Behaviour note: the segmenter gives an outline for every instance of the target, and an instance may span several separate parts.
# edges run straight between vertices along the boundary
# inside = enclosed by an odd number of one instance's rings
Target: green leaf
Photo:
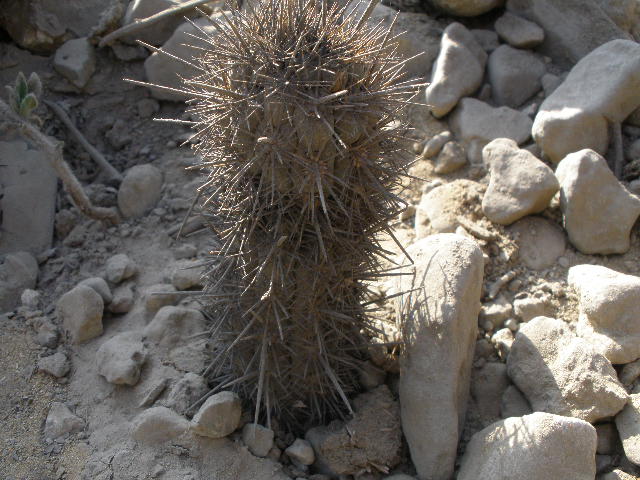
[[[20,105],[20,109],[19,114],[25,118],[29,118],[32,111],[38,106],[38,102],[37,98],[34,93],[28,93],[22,100]]]
[[[18,97],[20,99],[24,98],[28,93],[28,87],[26,79],[23,73],[19,72],[16,78],[15,90]]]
[[[27,82],[28,90],[36,95],[36,97],[40,97],[42,93],[42,84],[40,78],[36,72],[32,72]]]

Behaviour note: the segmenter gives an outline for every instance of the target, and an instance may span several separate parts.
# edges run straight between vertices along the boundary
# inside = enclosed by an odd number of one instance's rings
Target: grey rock
[[[421,157],[425,159],[429,159],[434,157],[439,154],[445,144],[454,139],[450,131],[446,130],[435,135],[425,143],[424,147],[421,153]]]
[[[64,377],[69,372],[70,368],[67,356],[61,352],[54,353],[56,354],[41,358],[38,362],[38,370],[58,378]]]
[[[620,273],[603,266],[585,264],[571,267],[568,274],[568,284],[578,293],[579,307],[579,317],[576,333],[591,344],[614,364],[625,364],[640,358],[640,327],[638,320],[638,299],[640,299],[640,277]]]
[[[118,191],[118,206],[125,218],[142,216],[150,210],[154,208],[161,196],[161,192],[163,183],[163,176],[161,171],[153,165],[147,164],[133,166],[127,171]]]
[[[561,161],[556,170],[556,175],[560,183],[560,206],[563,213],[565,229],[572,244],[584,254],[605,254],[626,253],[630,247],[630,232],[640,213],[640,199],[629,193],[615,177],[607,165],[605,159],[591,149],[570,154]]]
[[[618,442],[618,434],[614,423],[603,423],[595,425],[597,436],[597,454],[610,455],[616,453]]]
[[[172,305],[178,302],[180,298],[174,286],[170,284],[155,284],[146,288],[143,294],[143,298],[145,309],[149,312],[155,312],[159,310],[163,307]]]
[[[160,406],[150,408],[142,412],[133,419],[131,433],[132,437],[138,442],[146,444],[157,444],[166,442],[177,438],[187,432],[189,425],[189,421],[175,412],[165,407]]]
[[[157,344],[173,347],[189,336],[204,331],[206,323],[203,314],[196,310],[188,308],[171,306],[165,306],[158,311],[152,320],[145,328],[143,332],[147,339]]]
[[[17,305],[21,295],[25,289],[31,289],[35,288],[39,270],[36,259],[29,252],[17,252],[6,255],[0,264],[0,312],[4,312],[12,310]]]
[[[455,172],[467,164],[467,158],[464,149],[458,142],[450,141],[445,144],[436,160],[434,168],[435,173],[443,175]]]
[[[312,465],[315,461],[315,453],[310,443],[306,440],[298,438],[284,451],[286,455],[293,460],[303,465]]]
[[[112,283],[117,284],[132,277],[138,272],[138,268],[134,261],[129,258],[126,254],[116,254],[109,258],[106,263],[105,267],[107,280]]]
[[[94,48],[88,38],[78,38],[66,42],[56,50],[53,62],[54,69],[77,87],[81,89],[85,86],[91,77],[95,70],[96,60]]]
[[[626,387],[631,386],[640,376],[640,359],[623,366],[619,373],[619,379],[622,384]]]
[[[502,397],[500,406],[501,416],[503,418],[516,417],[520,417],[533,413],[530,404],[520,391],[513,385],[509,385],[505,390]]]
[[[533,48],[540,44],[544,41],[544,30],[535,23],[520,17],[509,12],[505,12],[495,23],[494,27],[498,36],[507,43],[512,46],[518,48]]]
[[[492,52],[489,58],[487,66],[488,75],[492,90],[492,95],[497,105],[504,105],[514,108],[519,107],[535,94],[542,88],[541,79],[546,72],[546,66],[536,55],[528,51],[517,49],[507,45],[502,45]]]
[[[626,40],[616,40],[603,45],[587,55],[574,67],[561,85],[543,102],[535,119],[532,132],[533,137],[542,150],[553,162],[557,163],[570,153],[585,149],[591,149],[601,154],[606,153],[609,141],[608,122],[623,122],[640,104],[640,96],[636,94],[640,89],[640,44]]]
[[[599,480],[636,480],[636,476],[628,474],[622,470],[618,469],[614,469],[614,470],[599,477]]]
[[[171,389],[167,396],[166,405],[181,414],[185,414],[188,408],[208,392],[209,389],[205,378],[194,373],[186,373]]]
[[[36,344],[50,348],[55,348],[58,343],[59,333],[57,328],[48,318],[42,318],[33,324],[36,330],[36,334],[34,337],[34,341]]]
[[[561,228],[543,217],[534,216],[530,216],[519,220],[510,227],[509,231],[516,236],[516,242],[518,246],[518,255],[521,261],[529,268],[535,270],[542,270],[551,267],[556,264],[557,259],[564,253],[566,247],[565,236]],[[544,314],[544,311],[528,318],[528,319]]]
[[[636,41],[640,40],[640,4],[635,0],[595,0],[595,3],[608,15],[621,30],[631,35]]]
[[[496,139],[483,148],[483,159],[490,171],[490,181],[482,202],[482,209],[485,215],[493,222],[508,225],[528,215],[541,212],[545,210],[554,194],[558,191],[559,187],[558,181],[550,168],[527,151],[519,149],[515,141],[508,139]]]
[[[452,23],[445,30],[442,37],[440,51],[433,68],[431,82],[426,91],[426,102],[434,116],[439,118],[449,113],[458,103],[461,98],[472,94],[481,86],[487,55],[471,33],[461,23]]]
[[[557,88],[557,87],[561,85],[563,80],[556,75],[550,73],[546,73],[546,74],[542,76],[541,81],[545,97],[549,97]]]
[[[540,297],[527,296],[515,299],[513,303],[515,315],[523,322],[527,322],[536,317],[543,316],[549,316],[553,314],[553,308],[550,299],[545,296]]]
[[[110,383],[121,385],[136,385],[140,378],[141,369],[147,357],[147,349],[141,341],[141,335],[131,332],[124,332],[115,336],[101,345],[96,354],[96,362],[98,373],[104,377]]]
[[[141,408],[151,406],[165,390],[169,381],[167,378],[161,378],[155,380],[152,384],[150,388],[148,388],[138,406]]]
[[[507,359],[514,341],[514,335],[510,328],[503,328],[498,330],[493,334],[491,338],[491,342],[494,346],[497,351],[500,358],[504,361]]]
[[[634,389],[634,393],[630,396],[629,401],[622,411],[616,416],[615,421],[626,457],[636,465],[640,465],[640,394]]]
[[[235,431],[239,426],[242,412],[240,399],[234,392],[224,391],[213,395],[206,400],[193,418],[191,424],[191,428],[196,434],[207,437],[214,438],[220,438],[225,437]]]
[[[58,316],[62,321],[63,327],[74,344],[79,344],[101,335],[103,331],[102,319],[104,303],[101,296],[92,288],[85,285],[79,285],[60,297],[57,303],[57,312]]]
[[[30,310],[38,310],[40,306],[41,296],[40,292],[36,290],[29,289],[25,289],[20,296],[20,301],[22,306]]]
[[[474,29],[470,31],[474,36],[476,40],[485,51],[489,53],[496,49],[500,45],[497,33],[492,30],[478,29]]]
[[[510,384],[507,374],[507,368],[505,364],[501,362],[487,362],[481,368],[473,369],[471,380],[471,409],[478,418],[483,428],[500,419],[501,403],[504,393]]]
[[[80,418],[72,413],[65,404],[58,402],[53,402],[50,408],[45,422],[43,434],[45,438],[48,438],[54,440],[63,436],[81,431],[84,427],[84,421]]]
[[[546,317],[538,317],[522,325],[516,337],[507,360],[508,372],[510,377],[527,398],[535,411],[541,411],[579,418],[591,423],[614,415],[620,411],[627,401],[628,395],[624,388],[619,382],[611,363],[588,343],[572,333],[564,322]]]
[[[445,480],[449,478],[453,472],[458,440],[465,417],[476,336],[484,264],[481,252],[476,242],[455,234],[439,234],[422,239],[409,247],[408,251],[414,261],[415,275],[401,277],[397,291],[409,291],[415,288],[421,288],[402,296],[402,313],[406,327],[404,337],[406,351],[401,360],[399,391],[403,430],[408,443],[412,459],[419,476]],[[448,367],[436,369],[430,367],[437,363]]]
[[[148,118],[152,117],[154,113],[158,112],[160,108],[159,102],[152,98],[146,98],[139,100],[136,104],[138,115],[142,118]]]
[[[175,259],[179,260],[184,259],[189,259],[197,256],[197,248],[192,244],[184,244],[177,247],[174,251],[174,255]]]
[[[108,304],[107,309],[110,313],[120,314],[129,312],[133,306],[134,302],[134,293],[132,289],[129,285],[121,285],[114,289],[112,301]]]
[[[78,285],[84,285],[89,287],[95,290],[102,298],[105,305],[110,303],[113,298],[111,291],[108,284],[103,278],[99,277],[92,277],[81,281]]]
[[[204,269],[202,266],[202,262],[195,261],[193,262],[182,262],[176,265],[173,271],[171,279],[173,286],[178,290],[187,290],[193,288],[201,288],[203,284],[202,276]]]
[[[252,454],[258,457],[266,457],[269,452],[274,445],[274,431],[269,428],[263,426],[255,423],[248,423],[243,427],[242,434],[242,440]]]
[[[458,476],[458,480],[548,480],[552,479],[593,480],[596,474],[595,458],[596,446],[596,431],[591,425],[582,420],[544,413],[535,413],[522,417],[510,418],[497,422],[474,435],[471,439],[463,456]]]
[[[485,13],[504,4],[504,0],[429,0],[429,2],[437,8],[451,15],[466,17],[474,17]]]

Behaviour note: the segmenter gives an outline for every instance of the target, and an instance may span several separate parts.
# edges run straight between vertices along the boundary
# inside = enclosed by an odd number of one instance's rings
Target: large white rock
[[[587,148],[602,154],[606,153],[609,141],[608,122],[623,122],[640,104],[640,44],[626,40],[615,40],[601,46],[582,59],[571,71],[564,81],[542,104],[535,119],[532,132],[534,139],[546,155],[556,163],[568,154]]]
[[[63,326],[74,344],[79,344],[101,335],[103,331],[102,319],[104,303],[102,297],[92,288],[85,285],[78,285],[62,296],[57,303],[57,311],[58,317],[62,320]]]
[[[474,435],[467,446],[458,476],[459,480],[593,480],[596,474],[595,454],[597,441],[595,428],[588,423],[578,419],[538,412],[521,417],[513,417],[497,422]]]
[[[221,438],[230,434],[239,427],[242,412],[240,399],[237,394],[229,391],[224,391],[213,395],[206,400],[193,418],[191,423],[191,427],[194,432],[199,435],[212,438]]]
[[[426,102],[434,116],[441,117],[449,113],[458,103],[461,98],[473,94],[481,85],[487,58],[487,54],[478,43],[472,33],[459,23],[452,23],[445,30],[442,37],[440,51],[433,68],[431,82],[426,91]]]
[[[166,442],[178,437],[186,432],[189,427],[189,421],[177,413],[168,408],[161,406],[146,409],[134,418],[132,424],[131,435],[136,441],[147,444],[154,444]]]
[[[115,336],[102,344],[96,354],[96,362],[98,373],[104,377],[110,383],[121,385],[133,385],[137,384],[140,378],[141,369],[147,357],[147,349],[141,341],[141,335],[134,332],[124,332]]]
[[[545,317],[538,317],[521,325],[507,360],[507,364],[509,376],[528,399],[534,411],[540,411],[579,418],[591,422],[615,415],[624,407],[628,397],[627,392],[617,379],[617,375],[610,362],[589,343],[573,334],[563,321]]]
[[[611,172],[604,158],[592,150],[583,150],[566,156],[556,168],[556,175],[560,183],[560,204],[564,219],[564,226],[568,234],[570,242],[584,254],[611,254],[628,252],[630,245],[630,232],[640,213],[640,199],[627,191]]]
[[[156,167],[150,164],[143,164],[141,165],[136,165],[127,171],[121,184],[118,191],[118,206],[124,217],[128,218],[141,216],[153,208],[161,197],[161,193],[163,182],[163,176],[161,171]]]
[[[519,107],[542,88],[541,78],[546,72],[546,67],[543,61],[531,52],[514,48],[508,45],[502,45],[492,52],[488,59],[487,69],[492,95],[497,105],[504,105],[514,108]]]
[[[575,289],[579,298],[579,320],[576,333],[589,342],[614,364],[626,364],[640,358],[640,281],[640,277],[623,274],[602,266],[584,264],[570,268],[568,276],[569,285]]]
[[[412,459],[420,478],[436,480],[448,480],[453,472],[458,441],[464,423],[470,383],[471,367],[477,332],[477,317],[479,313],[484,264],[481,250],[473,240],[454,234],[439,234],[422,239],[409,247],[408,252],[415,263],[410,271],[415,275],[401,276],[398,291],[416,290],[402,296],[403,334],[406,349],[401,359],[401,373],[399,387],[403,431],[408,443]]]
[[[569,67],[593,50],[606,42],[626,36],[593,0],[507,0],[507,9],[513,13],[535,22],[542,27],[545,33],[544,43],[539,47],[543,53],[551,57],[558,64],[564,67]]]
[[[559,190],[559,184],[551,169],[527,150],[519,149],[515,141],[508,139],[496,139],[483,148],[483,162],[488,166],[490,173],[490,181],[482,202],[482,209],[485,214],[492,222],[508,225],[528,215],[541,212],[545,210],[554,194]]]
[[[451,15],[457,16],[468,17],[478,16],[504,4],[504,0],[429,0],[430,3],[441,10]]]
[[[634,463],[640,466],[640,392],[636,389],[632,395],[630,395],[630,400],[621,412],[616,416],[615,421],[626,457]]]

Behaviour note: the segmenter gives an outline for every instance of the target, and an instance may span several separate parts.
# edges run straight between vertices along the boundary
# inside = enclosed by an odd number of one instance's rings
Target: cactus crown
[[[9,104],[12,109],[16,113],[28,121],[34,121],[38,122],[40,119],[31,113],[38,107],[38,99],[42,93],[42,86],[41,81],[36,72],[31,72],[28,81],[22,72],[18,72],[14,85],[6,85],[5,87],[8,93]]]
[[[208,369],[220,389],[233,387],[255,402],[256,421],[265,414],[268,425],[272,414],[295,428],[350,410],[347,396],[357,389],[358,362],[364,357],[373,327],[367,316],[368,282],[384,275],[381,258],[388,254],[379,241],[404,204],[393,192],[407,163],[399,145],[405,128],[397,120],[407,102],[415,95],[418,83],[401,79],[404,61],[396,54],[397,45],[387,26],[371,27],[365,22],[374,5],[373,1],[362,18],[353,21],[345,13],[348,7],[329,6],[323,0],[266,0],[247,13],[236,10],[211,19],[215,36],[200,30],[207,47],[198,49],[193,64],[200,74],[184,83],[191,98],[189,109],[196,121],[197,149],[206,178],[199,190],[203,210],[216,237],[205,296],[219,323],[215,330],[232,334]]]

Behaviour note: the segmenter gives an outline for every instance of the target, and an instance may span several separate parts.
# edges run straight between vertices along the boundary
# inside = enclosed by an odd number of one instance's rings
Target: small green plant
[[[39,124],[41,121],[33,112],[38,106],[40,97],[42,93],[42,84],[40,79],[36,72],[32,72],[28,80],[22,72],[18,72],[14,85],[6,85],[9,98],[9,105],[13,111],[26,120]]]

